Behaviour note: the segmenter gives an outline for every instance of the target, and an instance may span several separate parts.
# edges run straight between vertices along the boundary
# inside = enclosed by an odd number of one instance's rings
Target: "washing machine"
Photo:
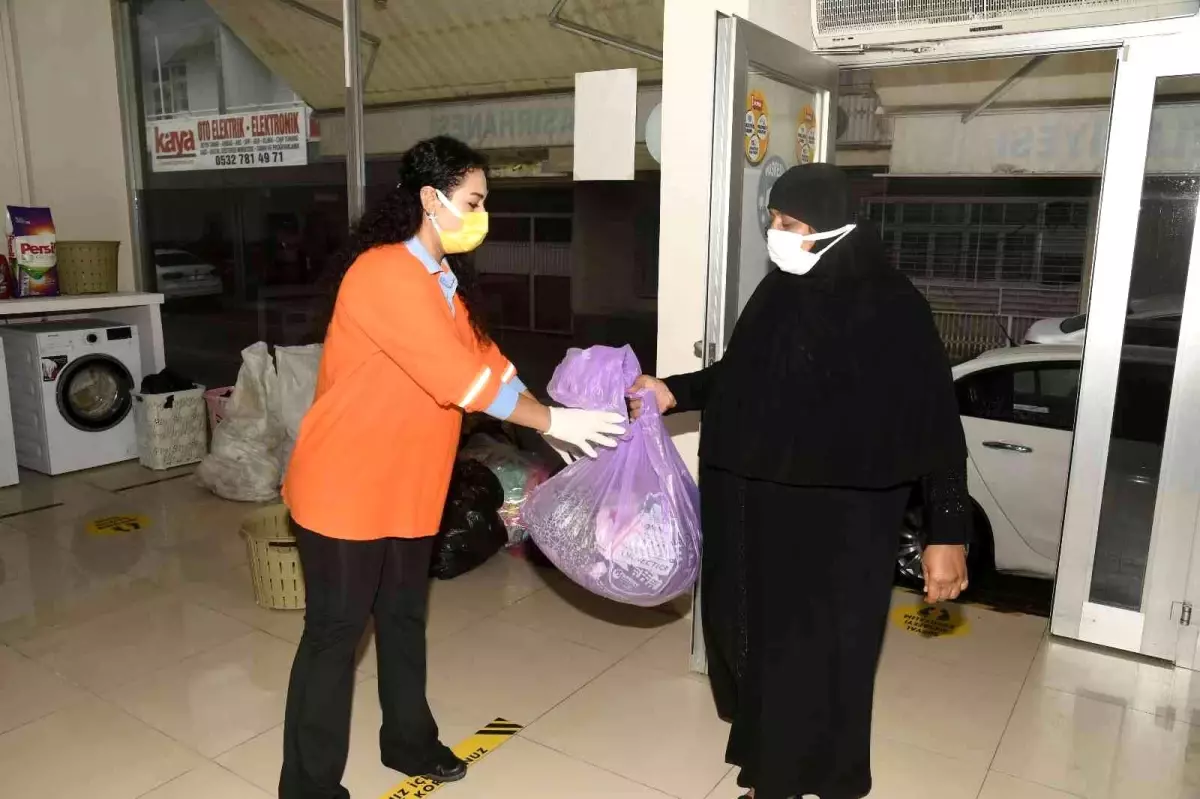
[[[136,327],[92,319],[69,320],[0,326],[0,340],[4,346],[17,461],[21,467],[52,475],[98,467],[138,457],[133,414],[133,394],[141,382],[141,355]]]

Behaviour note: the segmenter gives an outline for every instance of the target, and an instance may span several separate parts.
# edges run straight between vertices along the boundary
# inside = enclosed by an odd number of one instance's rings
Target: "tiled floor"
[[[83,793],[93,799],[253,799],[273,795],[279,767],[283,708],[290,660],[302,628],[301,615],[256,608],[236,527],[248,509],[208,497],[185,473],[166,480],[132,465],[52,481],[28,474],[22,488],[0,491],[0,798],[28,799]],[[453,744],[498,715],[527,725],[525,731],[474,767],[468,781],[439,791],[444,799],[708,799],[731,799],[739,793],[722,757],[726,727],[715,718],[706,683],[688,672],[689,623],[677,613],[643,611],[603,602],[504,553],[476,572],[434,587],[430,625],[430,696],[447,741]],[[1046,640],[1044,619],[967,607],[968,634],[931,640],[891,627],[878,685],[875,743],[876,796],[885,799],[1176,799],[1200,794],[1200,683],[1191,674]],[[375,668],[369,646],[360,670],[346,783],[355,797],[379,799],[402,780],[378,763]],[[87,521],[115,513],[146,517],[146,529],[131,533],[89,533]]]

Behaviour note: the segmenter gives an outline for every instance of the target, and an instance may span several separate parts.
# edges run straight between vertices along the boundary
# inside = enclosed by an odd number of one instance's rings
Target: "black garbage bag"
[[[168,394],[176,392],[189,390],[195,388],[195,383],[168,368],[158,373],[145,376],[141,384],[141,393],[150,395],[155,394]]]
[[[500,481],[485,465],[474,461],[462,460],[455,464],[439,533],[435,541],[430,570],[431,577],[444,580],[453,579],[482,565],[508,543],[508,532],[498,512],[505,501]]]

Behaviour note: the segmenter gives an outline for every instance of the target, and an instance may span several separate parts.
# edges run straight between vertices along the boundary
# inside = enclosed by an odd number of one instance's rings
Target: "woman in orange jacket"
[[[456,454],[463,412],[478,412],[534,429],[592,455],[596,446],[612,446],[623,431],[617,415],[542,406],[527,393],[513,366],[490,340],[479,312],[474,271],[457,257],[480,246],[487,232],[485,158],[459,141],[440,136],[417,144],[401,158],[398,186],[354,228],[326,338],[313,407],[304,419],[284,484],[307,586],[305,627],[292,670],[285,721],[284,758],[279,794],[282,799],[346,799],[350,794],[340,785],[347,757],[356,650],[369,618],[374,617],[378,658],[379,697],[383,713],[380,743],[383,764],[400,772],[446,782],[464,778],[467,767],[442,743],[426,698],[425,630],[429,565]]]

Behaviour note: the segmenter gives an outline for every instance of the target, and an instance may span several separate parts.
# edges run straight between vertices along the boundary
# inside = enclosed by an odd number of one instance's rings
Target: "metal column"
[[[363,121],[363,92],[360,50],[360,29],[359,0],[343,0],[343,16],[342,23],[345,64],[345,109],[347,142],[346,156],[348,215],[352,227],[362,215],[365,205],[365,155]]]

